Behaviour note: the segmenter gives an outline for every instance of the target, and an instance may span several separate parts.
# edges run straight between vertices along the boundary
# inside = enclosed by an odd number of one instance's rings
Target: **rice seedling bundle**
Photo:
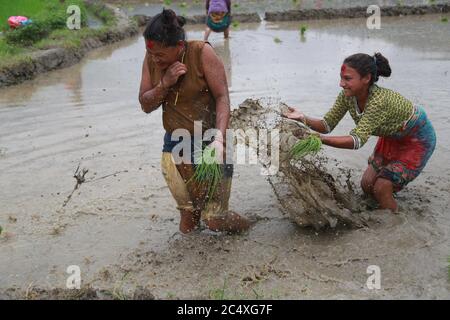
[[[220,183],[222,179],[222,172],[221,165],[217,161],[215,153],[217,151],[213,148],[207,146],[203,151],[197,158],[194,174],[192,178],[196,181],[202,183],[206,183],[208,191],[207,196],[210,201],[217,190],[217,188]]]
[[[320,151],[322,144],[320,137],[310,134],[312,135],[310,135],[304,139],[298,141],[292,148],[290,152],[291,157],[296,160],[298,160],[308,155],[315,155]]]

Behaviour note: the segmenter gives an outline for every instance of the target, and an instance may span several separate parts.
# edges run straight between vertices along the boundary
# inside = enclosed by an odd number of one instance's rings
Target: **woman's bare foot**
[[[212,218],[205,220],[206,226],[211,230],[219,232],[238,233],[244,232],[250,228],[251,222],[247,218],[243,217],[236,213],[229,210],[224,216],[216,218]]]
[[[180,223],[179,228],[180,232],[184,233],[185,234],[189,233],[195,230],[199,227],[200,219],[200,213],[196,211],[188,210],[180,210]]]

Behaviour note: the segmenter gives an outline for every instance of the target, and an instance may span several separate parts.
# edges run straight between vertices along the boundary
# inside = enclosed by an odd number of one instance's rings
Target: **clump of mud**
[[[350,172],[348,172],[346,181],[342,181],[334,178],[325,167],[330,161],[322,151],[316,156],[308,156],[296,162],[290,158],[289,152],[298,139],[304,137],[309,129],[295,121],[284,118],[280,115],[287,106],[283,104],[264,106],[258,101],[248,99],[232,112],[231,123],[231,128],[246,130],[253,129],[270,131],[275,129],[279,130],[279,169],[276,174],[268,176],[269,181],[286,214],[298,225],[304,227],[312,226],[316,229],[322,229],[328,227],[334,228],[339,225],[357,228],[366,226],[370,217],[361,205],[361,197],[355,193],[353,186],[350,180]],[[268,147],[263,151],[269,155],[275,140],[268,139]]]

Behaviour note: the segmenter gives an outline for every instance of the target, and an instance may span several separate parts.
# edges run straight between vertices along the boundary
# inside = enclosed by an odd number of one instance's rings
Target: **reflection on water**
[[[231,89],[232,85],[232,64],[231,57],[230,44],[229,40],[225,40],[221,43],[218,43],[214,45],[215,50],[216,52],[221,58],[224,64],[227,78],[228,85]]]
[[[91,101],[95,99],[94,89],[99,94],[117,85],[110,80],[115,78],[115,74],[126,65],[118,63],[114,66],[115,62],[127,60],[126,46],[133,44],[138,47],[137,39],[135,38],[118,43],[90,52],[88,56],[79,63],[71,67],[55,71],[38,76],[35,80],[25,82],[19,85],[0,89],[0,107],[23,106],[40,106],[57,101],[61,105],[77,106],[82,105],[87,105]],[[118,90],[112,90],[107,94],[117,93]],[[115,83],[121,83],[120,79]]]

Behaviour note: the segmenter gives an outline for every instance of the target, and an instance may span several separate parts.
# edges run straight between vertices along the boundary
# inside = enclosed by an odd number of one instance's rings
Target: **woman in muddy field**
[[[182,233],[188,233],[198,228],[201,219],[208,228],[215,231],[240,232],[247,230],[250,225],[246,218],[228,210],[228,206],[233,170],[233,165],[221,165],[222,179],[219,184],[219,189],[211,199],[206,199],[208,191],[204,184],[196,182],[192,177],[195,170],[192,153],[189,161],[175,162],[175,148],[183,139],[172,139],[175,130],[184,129],[190,139],[191,153],[195,150],[193,137],[195,128],[203,133],[208,129],[216,128],[218,133],[209,145],[216,150],[216,156],[223,159],[226,143],[225,132],[229,125],[230,113],[230,102],[224,65],[209,43],[201,41],[187,41],[183,27],[185,19],[176,15],[172,10],[164,10],[149,22],[144,32],[146,47],[146,53],[143,64],[139,98],[142,109],[146,114],[157,110],[162,104],[163,112],[163,124],[165,131],[161,167],[168,186],[176,202],[181,216],[179,228]],[[201,122],[200,128],[196,120]]]
[[[209,36],[212,31],[219,33],[223,32],[226,39],[229,37],[229,29],[231,22],[231,0],[206,0],[206,10],[207,22],[206,20],[207,27],[205,31],[204,38],[205,41],[208,41]]]
[[[347,149],[359,149],[366,143],[370,136],[379,136],[378,141],[374,150],[368,161],[368,166],[361,180],[361,187],[365,193],[374,197],[382,209],[389,209],[396,213],[398,208],[394,195],[420,174],[435,149],[436,141],[435,131],[423,108],[419,106],[415,106],[401,95],[391,90],[375,85],[380,76],[388,77],[392,74],[389,62],[380,52],[372,56],[366,54],[358,53],[346,58],[341,68],[340,79],[340,86],[343,88],[331,110],[321,119],[312,118],[293,108],[285,112],[284,116],[304,123],[319,134],[322,143],[333,147]],[[348,111],[357,125],[347,136],[335,136],[323,135],[330,133],[337,125]]]

